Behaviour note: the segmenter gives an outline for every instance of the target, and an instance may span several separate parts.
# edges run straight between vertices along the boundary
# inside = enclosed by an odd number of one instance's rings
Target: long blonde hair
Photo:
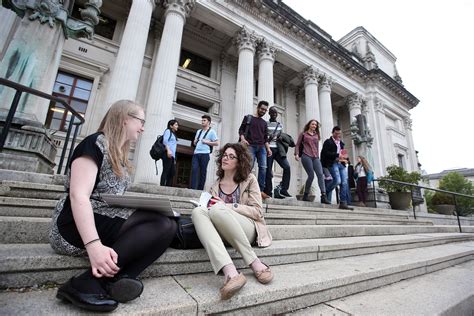
[[[359,156],[361,155],[357,156],[361,159],[360,163],[364,169],[364,170],[366,173],[370,171],[368,170],[371,170],[370,166],[367,160],[364,156]]]
[[[124,127],[125,120],[129,118],[129,115],[139,115],[140,110],[144,111],[141,106],[134,102],[129,100],[119,100],[112,104],[112,105],[102,120],[98,129],[98,131],[103,133],[107,142],[108,150],[108,154],[113,172],[120,177],[124,176],[123,167],[127,168],[128,172],[131,172],[132,166],[128,160],[128,156],[130,148],[130,141],[126,140],[126,130]]]

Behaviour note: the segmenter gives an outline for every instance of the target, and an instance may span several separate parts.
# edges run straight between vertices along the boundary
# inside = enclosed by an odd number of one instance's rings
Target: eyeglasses
[[[232,154],[225,154],[225,152],[222,156],[223,160],[224,158],[226,159],[233,160],[237,159],[237,156],[236,156]]]
[[[134,115],[130,114],[128,114],[129,116],[134,118],[140,121],[142,125],[143,126],[144,126],[146,121],[145,120],[138,117]]]

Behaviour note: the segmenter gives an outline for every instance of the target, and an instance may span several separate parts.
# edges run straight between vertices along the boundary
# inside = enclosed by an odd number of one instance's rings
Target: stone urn
[[[433,206],[438,214],[450,215],[454,215],[453,214],[455,210],[455,205],[447,204],[438,204],[440,205],[435,205]]]
[[[388,192],[390,204],[393,210],[394,209],[401,210],[405,210],[409,208],[411,203],[411,192]]]

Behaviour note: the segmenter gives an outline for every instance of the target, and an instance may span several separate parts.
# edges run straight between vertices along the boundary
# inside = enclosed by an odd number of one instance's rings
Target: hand
[[[273,156],[272,155],[272,151],[273,150],[269,149],[267,151],[267,157]]]
[[[297,161],[301,160],[300,159],[299,155],[295,155],[295,160]]]
[[[167,156],[168,158],[172,158],[172,153],[169,149],[167,152]]]
[[[210,141],[206,139],[202,139],[201,142],[204,144],[208,144],[209,142]]]
[[[90,244],[86,248],[91,266],[93,275],[98,278],[105,277],[112,277],[119,271],[119,267],[117,266],[118,258],[118,254],[111,248],[104,246],[100,241]]]
[[[224,203],[224,202],[221,198],[217,197],[212,197],[209,201],[207,207],[209,208],[218,203]]]
[[[248,146],[249,144],[249,142],[244,138],[246,137],[241,137],[241,143]]]

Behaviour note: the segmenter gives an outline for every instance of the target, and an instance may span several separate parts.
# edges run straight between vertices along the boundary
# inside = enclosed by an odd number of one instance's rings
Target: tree
[[[458,206],[458,215],[465,215],[474,214],[474,188],[472,182],[465,178],[458,172],[450,172],[442,178],[439,183],[439,189],[463,194],[473,196],[473,198],[456,197],[456,201]]]

